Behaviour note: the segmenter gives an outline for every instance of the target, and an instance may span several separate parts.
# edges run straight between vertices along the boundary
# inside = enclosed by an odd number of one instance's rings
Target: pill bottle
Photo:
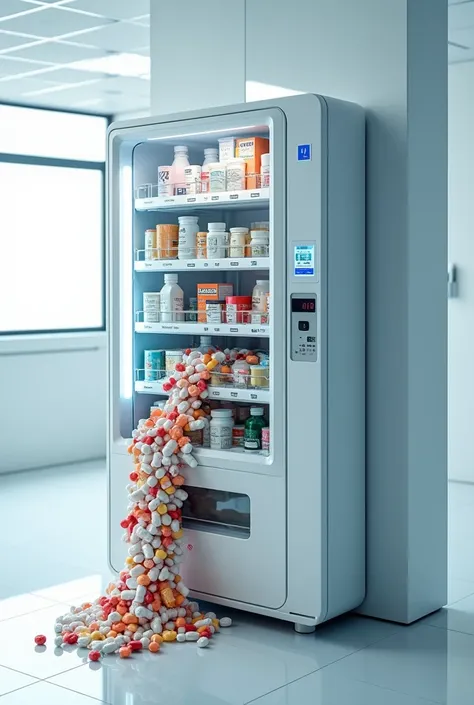
[[[174,147],[174,160],[172,166],[171,172],[174,195],[182,195],[186,194],[186,190],[185,169],[190,166],[188,158],[188,147],[180,145]]]
[[[152,381],[156,381],[164,376],[165,352],[164,350],[144,350],[144,380],[149,382]]]
[[[219,155],[218,162],[227,162],[233,159],[235,155],[235,140],[236,138],[232,136],[227,136],[229,137],[218,138],[219,148]]]
[[[225,300],[206,300],[206,319],[207,323],[216,324],[221,324],[224,318],[225,304]]]
[[[226,165],[226,191],[236,191],[245,190],[246,186],[246,163],[244,159],[230,159]]]
[[[197,297],[190,297],[189,299],[188,310],[188,314],[185,318],[190,322],[197,322]]]
[[[143,292],[143,318],[144,322],[152,323],[160,321],[160,292]]]
[[[146,229],[145,232],[145,260],[147,261],[154,260],[158,259],[157,240],[157,229]]]
[[[178,275],[175,273],[165,273],[164,278],[165,283],[160,292],[161,322],[184,321],[183,307],[184,309],[184,293],[178,283]]]
[[[226,258],[228,250],[229,234],[225,229],[226,227],[225,223],[208,223],[207,248],[207,259],[213,259]]]
[[[228,324],[236,324],[249,323],[251,318],[248,312],[250,312],[252,308],[252,297],[248,296],[226,296],[226,319]]]
[[[207,259],[207,232],[203,231],[199,231],[196,235],[196,259]]]
[[[244,442],[244,448],[247,450],[257,451],[262,449],[262,432],[263,428],[267,427],[267,422],[264,417],[264,409],[261,407],[251,407],[249,417],[245,423]]]
[[[173,196],[173,186],[171,182],[172,178],[172,166],[158,166],[158,196]]]
[[[265,366],[257,365],[250,365],[250,386],[260,388],[268,388],[269,384],[269,367]]]
[[[178,247],[178,259],[194,259],[196,256],[196,237],[199,230],[197,216],[180,216],[178,219],[179,226]]]
[[[234,424],[231,409],[214,409],[211,411],[210,434],[210,447],[217,450],[228,449],[232,447],[232,431]]]
[[[269,235],[268,231],[262,230],[252,230],[250,234],[251,238],[250,246],[251,252],[252,257],[269,257]]]
[[[169,259],[177,259],[178,253],[179,226],[174,224],[158,224],[156,227],[156,236],[157,258],[166,260]]]
[[[262,429],[262,450],[268,453],[270,450],[270,427],[266,427]]]
[[[269,292],[269,280],[257,280],[254,288],[252,294],[252,312],[266,312],[267,297]]]
[[[197,194],[201,192],[201,165],[191,165],[185,168],[184,172],[186,188],[186,195],[192,195]]]
[[[165,350],[165,365],[166,375],[172,375],[175,371],[175,364],[183,362],[183,358],[184,350],[180,349],[175,350]]]
[[[270,153],[265,154],[261,155],[261,188],[265,188],[269,187],[270,183]]]
[[[226,189],[226,164],[217,162],[209,164],[209,178],[210,192],[224,192]]]
[[[212,344],[212,336],[200,336],[199,347],[197,348],[200,352],[204,354],[216,351],[216,349]]]
[[[232,443],[233,447],[244,447],[244,439],[245,425],[234,425],[232,433]]]
[[[248,232],[248,228],[242,227],[236,227],[234,228],[230,228],[229,255],[229,257],[234,258],[241,258],[245,257],[245,249]]]
[[[201,171],[201,192],[205,193],[209,192],[209,164],[215,163],[219,161],[218,150],[217,148],[205,148],[204,151],[204,160]]]

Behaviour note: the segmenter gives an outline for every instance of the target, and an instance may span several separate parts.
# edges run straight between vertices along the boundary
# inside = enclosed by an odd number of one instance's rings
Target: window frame
[[[107,332],[107,305],[106,301],[107,281],[106,252],[106,162],[28,155],[13,154],[0,152],[0,163],[20,164],[25,165],[80,169],[100,171],[102,175],[102,188],[101,199],[102,203],[101,242],[101,261],[102,277],[101,300],[101,326],[95,327],[73,328],[35,329],[22,330],[0,331],[0,339],[11,338],[17,338],[23,336],[59,336],[67,334],[102,333]],[[39,109],[51,112],[85,115],[104,119],[105,124],[104,141],[106,138],[107,130],[112,121],[112,116],[65,109],[57,109],[49,107],[13,103],[0,100],[0,105],[4,105],[27,109]]]

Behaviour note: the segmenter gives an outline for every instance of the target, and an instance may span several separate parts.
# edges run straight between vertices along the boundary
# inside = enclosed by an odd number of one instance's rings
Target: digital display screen
[[[298,244],[294,246],[294,276],[315,276],[315,246],[311,244]]]
[[[316,298],[292,298],[292,313],[316,313]]]

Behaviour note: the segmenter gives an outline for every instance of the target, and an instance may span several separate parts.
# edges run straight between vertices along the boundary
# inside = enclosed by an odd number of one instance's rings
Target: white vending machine
[[[108,134],[109,370],[108,472],[109,476],[109,563],[116,572],[122,570],[126,551],[119,522],[127,513],[127,485],[133,465],[127,450],[135,424],[165,402],[169,388],[167,382],[184,350],[199,349],[211,359],[216,350],[223,353],[210,373],[207,402],[202,406],[207,426],[191,435],[198,466],[185,471],[188,498],[183,507],[186,552],[182,576],[196,598],[293,622],[299,631],[312,631],[315,625],[354,608],[364,600],[365,585],[365,121],[362,109],[353,104],[310,94],[287,98],[112,124]]]

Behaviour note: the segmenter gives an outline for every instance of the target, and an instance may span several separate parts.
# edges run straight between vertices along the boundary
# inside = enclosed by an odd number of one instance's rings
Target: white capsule
[[[144,472],[145,474],[150,475],[153,471],[151,464],[144,462],[146,463],[141,463],[140,468],[140,470]]]
[[[172,520],[168,513],[166,513],[162,515],[162,525],[165,526],[170,526],[172,522]]]
[[[209,638],[205,637],[200,637],[197,641],[197,645],[199,648],[203,648],[208,646],[209,642]]]
[[[154,615],[154,612],[143,606],[140,606],[135,609],[136,616],[141,617],[148,619],[153,619]]]
[[[147,479],[147,485],[150,487],[154,487],[158,484],[158,480],[157,479],[154,475],[150,475]]]
[[[140,640],[144,649],[147,649],[150,644],[151,643],[149,638],[143,636]]]
[[[151,545],[147,543],[143,545],[142,550],[143,548],[143,553],[146,559],[150,559],[154,556],[154,551]]]
[[[115,611],[113,612],[111,612],[109,616],[109,621],[110,619],[111,623],[120,622],[121,620],[121,614]]]
[[[223,627],[230,627],[232,624],[232,619],[229,617],[222,617],[219,621],[220,626]]]
[[[112,641],[103,645],[102,650],[103,654],[110,654],[115,652],[119,648],[117,644],[115,643],[115,639],[112,639]]]
[[[211,619],[207,618],[205,619],[201,619],[196,622],[195,623],[195,627],[198,628],[207,626],[211,624]]]
[[[176,588],[180,594],[184,596],[185,597],[187,597],[189,593],[189,588],[188,588],[184,585],[182,581],[180,581],[177,586]]]
[[[162,625],[162,620],[158,617],[154,617],[150,624],[151,630],[155,633],[161,634],[162,630],[163,630]]]
[[[180,528],[180,524],[178,519],[174,519],[171,523],[171,528],[172,532],[178,532]]]
[[[131,577],[126,580],[126,584],[127,588],[132,589],[136,589],[138,584],[137,581],[137,579],[133,577]]]
[[[164,629],[167,630],[175,630],[175,622],[173,621],[169,621],[164,625]]]
[[[128,554],[132,557],[137,554],[141,552],[141,545],[139,542],[135,542],[130,545],[130,546],[128,550]]]
[[[143,562],[145,558],[142,552],[133,557],[134,562],[137,563],[141,563]]]
[[[198,641],[200,637],[201,638],[199,633],[198,632],[190,631],[192,632],[187,632],[185,635],[185,640],[188,641]]]
[[[135,590],[123,590],[121,593],[121,599],[124,600],[132,600],[135,598],[136,592]]]
[[[139,603],[143,603],[146,593],[146,587],[143,585],[138,585],[136,592],[135,601]],[[139,615],[137,614],[137,616],[141,616]]]
[[[105,643],[101,640],[90,641],[90,646],[91,650],[103,651],[102,650],[104,644]]]
[[[177,639],[176,637],[177,642],[184,642],[186,641],[186,637],[185,633],[179,632],[177,635]],[[179,629],[183,629],[185,628],[181,628]]]
[[[159,503],[169,503],[170,499],[170,497],[164,490],[160,489],[158,492],[157,496],[157,500],[159,500]]]

